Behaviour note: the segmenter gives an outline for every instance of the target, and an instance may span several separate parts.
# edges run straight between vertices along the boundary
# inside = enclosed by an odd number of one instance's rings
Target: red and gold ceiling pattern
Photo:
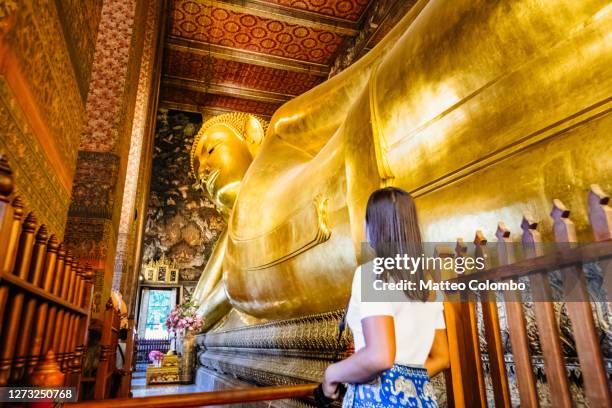
[[[300,95],[322,82],[340,47],[348,37],[344,30],[330,28],[335,18],[342,27],[355,26],[372,0],[259,0],[257,10],[249,8],[249,0],[242,3],[231,0],[169,0],[168,12],[170,23],[168,33],[173,37],[165,51],[163,74],[166,79],[161,90],[161,101],[184,105],[184,109],[195,110],[215,109],[249,112],[270,117],[281,103],[263,102],[270,99],[271,93],[294,96]],[[215,85],[215,95],[187,86],[187,80],[208,81]],[[272,19],[262,12],[262,7],[275,12]],[[183,77],[186,81],[184,85],[180,82]]]
[[[324,78],[307,74],[237,62],[212,58],[212,63],[208,62],[208,56],[188,52],[173,50],[168,50],[165,65],[165,72],[170,72],[175,76],[196,80],[201,80],[207,77],[207,72],[211,69],[215,84],[238,86],[246,88],[291,95],[300,95],[322,82]]]
[[[269,117],[279,108],[280,104],[271,103],[240,98],[222,95],[217,95],[204,93],[186,89],[181,89],[173,87],[162,86],[160,91],[162,100],[169,101],[174,103],[195,106],[203,109],[206,108],[218,109],[230,111],[238,111],[257,114]]]
[[[362,14],[369,3],[369,0],[265,0],[267,2],[289,7],[296,8],[344,19],[355,21],[359,20]]]
[[[203,42],[278,56],[319,63],[328,63],[333,56],[344,37],[334,33],[287,23],[248,14],[239,13],[218,7],[199,4],[193,1],[176,0],[172,14],[171,31],[172,35]]]

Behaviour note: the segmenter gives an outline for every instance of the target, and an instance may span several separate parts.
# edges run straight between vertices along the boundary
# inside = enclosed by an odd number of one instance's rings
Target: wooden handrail
[[[511,264],[498,266],[478,272],[470,274],[461,275],[449,280],[451,282],[461,282],[466,283],[471,280],[483,281],[490,280],[501,280],[519,277],[542,271],[550,271],[559,269],[581,263],[592,262],[604,258],[612,257],[612,241],[599,242],[577,245],[571,248],[567,248],[545,255],[519,260]]]
[[[0,282],[11,285],[23,291],[27,291],[30,295],[35,296],[44,301],[52,302],[53,303],[80,315],[87,316],[90,311],[86,308],[82,308],[58,296],[56,296],[33,284],[18,277],[18,276],[0,271]]]
[[[129,408],[133,407],[164,408],[182,408],[240,403],[286,399],[291,398],[300,398],[313,396],[314,391],[318,384],[311,383],[287,386],[262,387],[232,390],[158,396],[135,398],[124,398],[65,404],[66,407],[75,408],[96,408],[100,407],[111,408]]]

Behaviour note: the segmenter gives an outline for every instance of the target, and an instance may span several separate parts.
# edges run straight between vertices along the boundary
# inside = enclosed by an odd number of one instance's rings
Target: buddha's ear
[[[194,177],[199,181],[199,171],[200,161],[199,159],[206,144],[207,135],[205,131],[201,130],[196,137],[196,141],[192,147],[191,154],[191,169]]]
[[[253,157],[255,156],[259,149],[265,137],[265,133],[268,123],[268,122],[256,116],[252,115],[247,115],[245,119],[244,127],[245,137],[250,151]]]

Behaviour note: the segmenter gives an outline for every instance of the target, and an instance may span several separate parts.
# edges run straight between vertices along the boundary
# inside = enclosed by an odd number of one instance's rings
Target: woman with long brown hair
[[[448,367],[449,361],[442,302],[436,301],[435,294],[419,289],[418,281],[424,278],[422,269],[410,271],[399,267],[388,267],[382,273],[374,274],[371,262],[357,268],[353,280],[351,297],[347,309],[346,320],[353,333],[355,353],[347,359],[331,365],[326,370],[322,386],[323,392],[328,398],[335,399],[339,397],[339,385],[345,383],[350,384],[342,406],[355,408],[376,407],[438,407],[429,378]],[[366,212],[366,226],[367,238],[378,259],[422,257],[422,246],[415,205],[411,196],[400,188],[388,187],[373,192],[368,201]],[[362,282],[380,280],[387,283],[414,282],[412,289],[405,289],[403,301],[364,301],[362,294]]]

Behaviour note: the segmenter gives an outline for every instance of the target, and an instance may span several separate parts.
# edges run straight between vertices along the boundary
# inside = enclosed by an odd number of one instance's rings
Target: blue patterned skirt
[[[422,367],[409,367],[396,364],[390,369],[382,373],[373,382],[365,384],[349,384],[343,403],[343,408],[372,408],[403,407],[434,408],[438,407],[430,380],[426,369]]]

